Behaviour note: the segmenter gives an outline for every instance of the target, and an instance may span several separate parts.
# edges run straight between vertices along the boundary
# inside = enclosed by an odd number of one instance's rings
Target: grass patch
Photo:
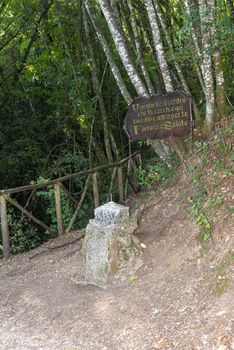
[[[230,278],[228,277],[220,277],[220,278],[215,280],[215,284],[213,285],[211,289],[212,293],[213,294],[218,297],[225,293],[228,288],[230,284]]]
[[[225,257],[221,263],[214,268],[214,274],[212,278],[211,287],[211,291],[213,295],[217,296],[221,296],[228,288],[230,284],[231,280],[229,276],[227,275],[228,267],[234,263],[234,252],[229,252]]]

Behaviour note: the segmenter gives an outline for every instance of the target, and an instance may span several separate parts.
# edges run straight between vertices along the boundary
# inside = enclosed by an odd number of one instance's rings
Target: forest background
[[[202,126],[204,135],[209,135],[216,121],[234,112],[234,4],[231,0],[40,0],[8,0],[0,2],[0,154],[1,158],[0,179],[0,189],[19,186],[58,177],[101,164],[118,161],[128,154],[128,140],[122,129],[124,117],[129,103],[137,96],[183,90],[192,96],[196,124]],[[23,219],[16,225],[15,220],[17,215],[13,209],[9,215],[11,223],[11,242],[16,251],[23,251],[31,248],[46,239],[46,235],[33,228]],[[180,146],[178,142],[166,143],[154,139],[152,146],[161,159],[167,162],[173,150],[180,155]],[[48,214],[48,225],[53,215],[51,206],[45,212],[40,201],[43,196],[50,203],[54,194],[50,191],[37,193],[30,204],[42,218]],[[24,205],[28,203],[28,196],[21,194],[17,199]],[[71,215],[72,208],[67,204],[65,209],[67,216]],[[80,181],[75,189],[78,194],[83,185]],[[143,143],[136,143],[135,148],[145,147]],[[34,237],[29,245],[29,237]],[[90,207],[87,201],[86,210]]]

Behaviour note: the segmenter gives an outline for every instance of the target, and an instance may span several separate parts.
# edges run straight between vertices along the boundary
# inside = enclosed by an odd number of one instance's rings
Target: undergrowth
[[[190,180],[189,188],[185,191],[190,191],[191,195],[188,194],[190,205],[190,214],[193,215],[200,229],[197,238],[198,242],[205,248],[212,236],[213,222],[215,213],[220,207],[224,207],[225,219],[234,214],[234,206],[230,199],[230,193],[223,192],[223,187],[230,179],[233,174],[234,150],[231,142],[231,138],[234,132],[234,121],[230,121],[228,124],[216,131],[211,139],[205,141],[197,140],[193,143],[193,152],[186,164]],[[13,208],[9,208],[8,213],[8,218],[11,235],[11,250],[13,254],[30,250],[38,246],[50,238],[48,232],[43,232],[24,217]],[[138,169],[138,181],[143,191],[153,189],[158,187],[165,188],[175,185],[178,181],[179,172],[177,171],[179,164],[178,158],[174,154],[173,166],[170,168],[157,157],[148,159],[142,167]],[[34,196],[31,205],[41,200],[41,209],[37,213],[42,220],[48,223],[52,231],[57,232],[57,224],[55,206],[55,197],[53,187],[49,187],[48,189],[37,191]],[[67,228],[74,212],[75,207],[65,193],[62,191],[62,208],[64,227]],[[79,228],[85,226],[89,217],[89,210],[92,206],[91,194],[83,205],[83,210],[80,215],[78,223],[74,228]],[[82,182],[75,184],[75,191],[78,195],[83,187]],[[100,191],[101,200],[105,201],[106,193],[104,187]],[[44,178],[40,177],[37,182],[45,182]]]
[[[156,157],[145,163],[144,166],[137,169],[138,179],[139,184],[144,191],[144,189],[149,190],[153,188],[153,187],[160,186],[164,188],[171,186],[175,184],[173,180],[179,165],[179,161],[175,153],[172,160],[173,166],[169,168],[163,161]]]
[[[212,231],[212,221],[215,213],[220,207],[224,207],[226,214],[225,219],[234,212],[233,207],[230,203],[229,193],[223,192],[226,189],[224,185],[230,181],[234,168],[233,169],[234,151],[230,139],[234,131],[234,121],[230,121],[229,123],[215,132],[213,137],[208,141],[195,141],[193,155],[190,160],[188,165],[188,169],[190,176],[191,185],[194,189],[194,193],[190,199],[191,205],[190,211],[200,228],[200,229],[197,239],[200,244],[204,246],[211,237]]]
[[[37,191],[36,196],[42,198],[47,209],[46,208],[46,213],[50,218],[50,229],[54,232],[58,231],[57,230],[57,221],[55,203],[55,195],[53,186],[50,186],[46,189],[42,189],[44,190]],[[74,206],[71,202],[67,195],[62,191],[61,192],[62,211],[62,215],[65,231],[68,226],[73,214],[74,210]],[[46,181],[43,177],[40,177],[37,182],[38,183],[42,183]]]
[[[229,270],[230,266],[234,264],[234,254],[233,252],[229,252],[222,260],[222,261],[213,268],[213,272],[211,276],[210,285],[210,292],[216,296],[221,296],[228,288],[230,284],[231,280],[229,273]]]

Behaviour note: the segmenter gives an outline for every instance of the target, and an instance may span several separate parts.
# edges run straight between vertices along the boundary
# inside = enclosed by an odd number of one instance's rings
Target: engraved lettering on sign
[[[149,98],[145,97],[137,97],[129,106],[127,114],[125,118],[124,127],[129,137],[133,140],[141,140],[147,138],[165,138],[171,136],[182,136],[187,135],[192,125],[192,106],[191,97],[185,93],[176,91],[178,92],[171,92],[165,95],[154,95]]]

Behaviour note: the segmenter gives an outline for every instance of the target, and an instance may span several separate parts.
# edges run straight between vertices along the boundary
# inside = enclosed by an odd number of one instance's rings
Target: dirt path
[[[49,251],[44,249],[66,242],[73,242],[79,233],[73,233],[64,238],[53,240],[37,250],[14,257],[10,262],[0,261],[0,313],[1,317],[0,336],[0,349],[5,350],[147,350],[160,349],[193,350],[197,349],[208,350],[221,350],[234,349],[234,287],[233,280],[234,270],[232,264],[225,263],[225,277],[219,274],[217,267],[226,260],[234,242],[234,235],[230,224],[223,233],[223,239],[211,242],[213,248],[206,252],[199,247],[196,238],[198,228],[195,222],[187,214],[186,204],[181,198],[182,187],[178,186],[148,198],[137,234],[146,247],[144,251],[145,263],[135,277],[135,283],[127,280],[105,290],[91,286],[81,287],[70,281],[81,261],[80,241]],[[218,289],[220,280],[224,281],[226,277],[227,285],[222,291]],[[34,254],[45,251],[38,255]]]

